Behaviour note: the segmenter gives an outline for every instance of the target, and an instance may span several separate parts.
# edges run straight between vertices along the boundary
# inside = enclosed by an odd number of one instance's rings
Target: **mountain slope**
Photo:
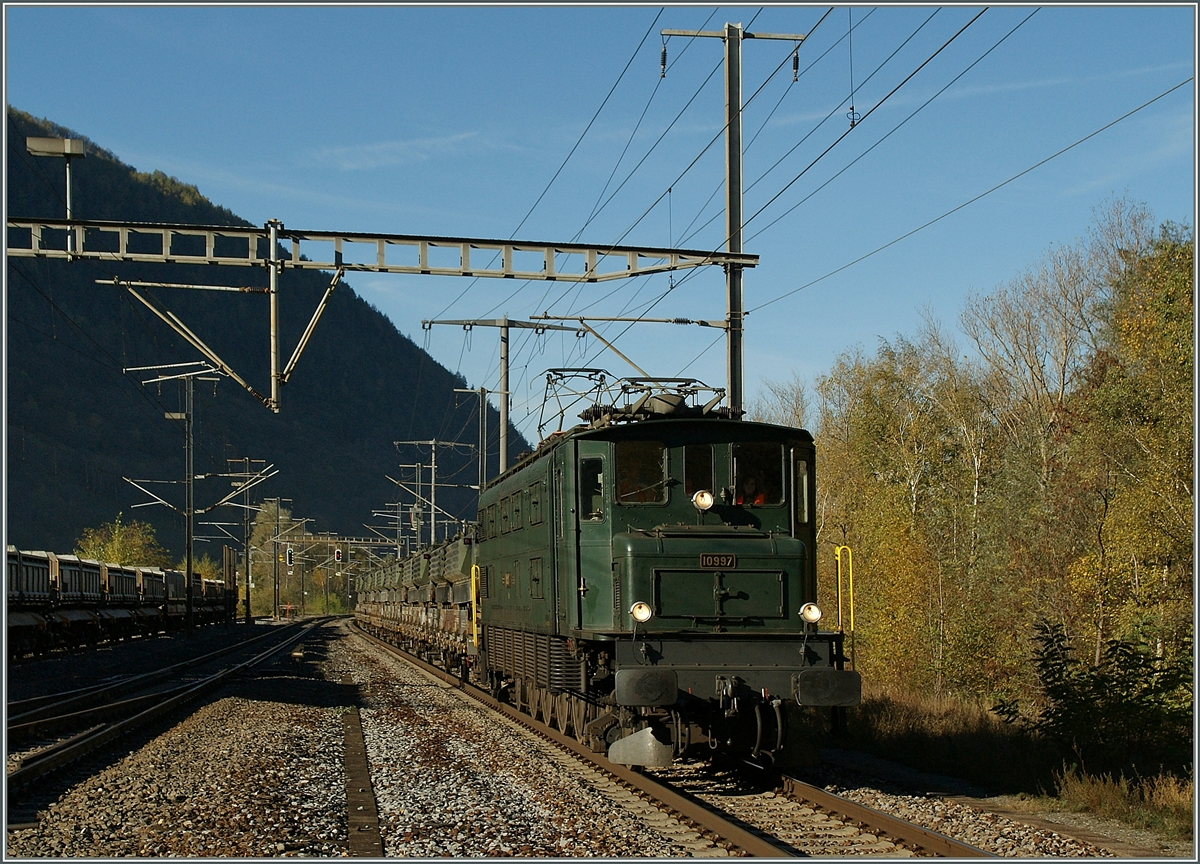
[[[83,528],[111,520],[118,512],[154,523],[165,546],[182,554],[182,519],[162,507],[131,508],[147,498],[121,478],[175,480],[183,474],[183,423],[165,420],[163,412],[183,410],[179,384],[141,385],[152,373],[122,373],[123,368],[197,360],[198,354],[123,290],[94,281],[113,278],[205,284],[266,285],[264,270],[200,265],[138,265],[8,258],[6,272],[7,540],[24,548],[70,549]],[[458,440],[475,444],[478,429],[476,401],[452,391],[467,384],[431,358],[342,281],[281,397],[282,414],[274,415],[231,380],[195,386],[196,474],[224,471],[226,458],[252,457],[274,463],[282,473],[259,488],[259,495],[291,497],[295,515],[315,518],[311,529],[362,536],[374,510],[399,493],[384,474],[398,477],[397,462],[428,461],[427,451],[397,451],[394,440]],[[88,157],[72,162],[74,214],[79,218],[200,224],[250,224],[204,198],[197,189],[160,173],[141,174],[85,138]],[[265,296],[161,289],[155,295],[256,389],[269,393],[268,302]],[[26,136],[82,137],[78,133],[12,109],[7,113],[7,204],[9,218],[61,216],[65,211],[62,161],[28,156]],[[280,353],[288,359],[332,274],[285,271],[280,280]],[[474,483],[477,473],[469,455],[439,452],[439,482]],[[465,518],[472,518],[473,490],[440,491],[438,503]],[[196,483],[196,508],[215,502],[229,490],[228,479],[213,478]],[[178,505],[183,501],[182,486],[150,487]],[[228,507],[201,520],[240,521],[239,513]],[[510,430],[512,453],[527,447],[516,430]],[[199,544],[196,552],[219,556],[218,544]],[[499,429],[493,409],[488,427]]]

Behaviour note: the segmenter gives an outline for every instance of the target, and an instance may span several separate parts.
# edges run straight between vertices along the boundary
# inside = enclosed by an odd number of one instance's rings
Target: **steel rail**
[[[24,760],[18,769],[7,775],[7,791],[10,802],[14,792],[43,776],[109,743],[121,735],[153,720],[213,689],[230,676],[264,662],[309,635],[329,619],[322,618],[303,626],[300,631],[289,636],[252,658],[221,671],[176,693],[131,717],[93,730],[89,730]]]
[[[267,632],[261,635],[215,651],[153,671],[130,677],[114,683],[95,685],[75,690],[9,702],[7,724],[11,736],[14,725],[26,724],[39,719],[55,717],[72,709],[77,711],[90,706],[103,703],[110,697],[151,685],[189,668],[200,665],[268,638],[279,633]]]
[[[659,801],[701,830],[711,831],[755,857],[791,857],[799,854],[795,848],[780,841],[775,844],[751,826],[746,825],[696,797],[620,765],[600,759],[576,740],[493,698],[488,694],[458,677],[360,629],[355,622],[353,629],[357,634],[385,648],[506,716],[579,757],[628,786]],[[999,857],[994,854],[850,800],[790,777],[783,777],[782,793],[792,798],[805,800],[830,813],[834,813],[911,847],[917,847],[936,856],[956,858]]]
[[[197,682],[191,681],[166,690],[146,694],[83,709],[75,712],[46,717],[19,724],[10,724],[7,728],[9,744],[58,733],[63,729],[77,728],[95,724],[115,717],[126,716],[155,701],[193,686]]]
[[[938,856],[957,858],[998,857],[994,854],[850,800],[785,775],[783,779],[783,793],[789,797],[814,804],[827,812],[834,813],[850,820],[880,831],[893,840],[897,840],[909,846],[915,846]]]
[[[482,690],[394,645],[363,631],[354,623],[353,630],[356,634],[397,655],[431,675],[452,685],[466,694],[579,758],[590,766],[610,776],[640,794],[661,804],[699,831],[715,834],[729,844],[754,857],[795,857],[800,853],[795,848],[764,835],[752,827],[683,791],[671,788],[645,775],[603,759],[574,739],[495,699]]]

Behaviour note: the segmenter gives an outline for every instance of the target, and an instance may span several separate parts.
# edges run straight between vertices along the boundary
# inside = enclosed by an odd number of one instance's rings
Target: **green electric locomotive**
[[[357,612],[361,625],[434,659],[622,764],[662,766],[689,752],[721,750],[767,763],[787,748],[787,705],[848,706],[859,702],[860,676],[844,667],[841,633],[820,631],[816,591],[813,439],[804,430],[731,419],[716,405],[723,393],[686,379],[621,381],[613,388],[600,376],[599,396],[616,391],[624,404],[599,399],[580,415],[586,423],[555,433],[481,491],[475,532],[366,577]]]

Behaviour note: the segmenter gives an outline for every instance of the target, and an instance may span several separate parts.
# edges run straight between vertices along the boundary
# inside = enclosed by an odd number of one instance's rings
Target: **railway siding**
[[[340,712],[333,708],[231,697],[207,705],[146,745],[72,787],[40,812],[36,828],[7,832],[7,855],[15,857],[215,856],[252,857],[293,852],[306,855],[335,856],[345,855],[345,794],[342,782],[342,734]]]

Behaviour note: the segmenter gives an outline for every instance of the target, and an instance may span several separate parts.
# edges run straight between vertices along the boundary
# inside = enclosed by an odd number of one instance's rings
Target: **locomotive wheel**
[[[572,713],[570,709],[570,697],[565,693],[560,693],[555,699],[555,725],[559,732],[566,734],[570,724]]]
[[[533,719],[539,720],[542,707],[541,690],[536,685],[532,679],[526,679],[528,712]]]
[[[584,730],[592,712],[589,710],[590,706],[584,699],[574,696],[570,697],[570,705],[574,737],[579,741],[585,743],[584,738]]]
[[[554,698],[545,688],[537,688],[538,710],[537,718],[547,726],[551,725],[554,705]]]

